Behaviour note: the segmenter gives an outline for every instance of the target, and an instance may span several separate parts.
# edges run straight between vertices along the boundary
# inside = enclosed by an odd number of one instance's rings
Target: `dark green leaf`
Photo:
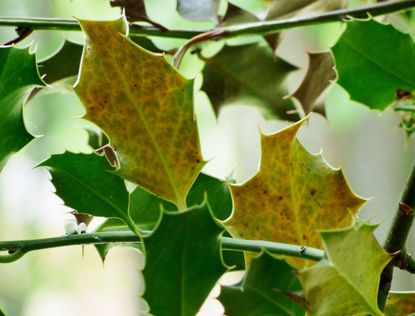
[[[64,201],[66,205],[74,209],[79,212],[89,214],[95,216],[112,217],[116,217],[125,221],[129,221],[128,208],[129,195],[123,180],[112,172],[112,168],[109,164],[106,158],[93,154],[88,155],[84,154],[75,154],[67,152],[61,155],[54,155],[39,166],[47,166],[52,176],[52,182],[56,189],[56,194]]]
[[[218,54],[211,58],[207,58],[201,57],[206,63],[203,73],[203,84],[202,88],[208,95],[217,114],[222,106],[233,103],[258,105],[263,108],[265,114],[275,116],[283,119],[294,120],[298,119],[298,114],[287,114],[287,112],[295,108],[291,100],[283,98],[288,94],[284,84],[286,76],[296,68],[292,65],[279,58],[274,55],[272,50],[266,45],[251,44],[242,46],[225,46]]]
[[[0,310],[0,316],[7,316],[2,312],[4,311]]]
[[[115,218],[108,218],[105,222],[96,229],[97,232],[120,231],[125,231],[129,229],[121,219]],[[95,247],[98,253],[101,258],[102,262],[104,262],[110,248],[114,246],[124,246],[133,247],[142,250],[141,244],[134,242],[129,242],[125,243],[114,243],[100,244],[96,244]]]
[[[185,18],[189,20],[196,21],[209,21],[216,18],[217,16],[220,0],[177,0],[177,10],[180,15]]]
[[[44,80],[48,83],[52,83],[65,78],[73,77],[70,81],[72,85],[75,82],[78,72],[83,49],[83,46],[69,41],[65,41],[62,46],[56,54],[49,58],[40,62],[39,65],[39,70],[42,75],[45,75]]]
[[[219,299],[224,306],[226,315],[233,316],[265,316],[270,315],[286,316],[303,316],[305,312],[300,306],[295,304],[285,293],[288,292],[296,292],[301,290],[301,286],[299,281],[295,274],[295,269],[289,265],[286,261],[277,259],[266,253],[260,255],[252,259],[251,265],[241,285],[231,286],[222,286]]]
[[[35,55],[29,53],[28,49],[23,50],[12,47],[0,47],[0,140],[0,171],[4,166],[10,155],[16,152],[26,145],[34,137],[27,132],[23,118],[23,107],[27,98],[34,87],[44,85],[38,74],[36,63]]]
[[[130,200],[129,211],[131,217],[135,223],[143,228],[148,229],[153,229],[159,220],[162,208],[169,211],[177,211],[177,208],[174,204],[163,199],[138,186],[134,190],[130,195]]]
[[[217,219],[224,220],[230,216],[232,209],[232,201],[228,185],[226,181],[222,181],[216,178],[200,173],[198,177],[192,187],[187,198],[187,206],[193,206],[202,203],[205,198],[205,194],[207,195],[207,199],[212,210]]]
[[[415,88],[415,46],[411,37],[398,31],[393,27],[370,20],[368,21],[352,21],[347,24],[347,28],[337,43],[332,49],[338,76],[338,83],[347,90],[353,100],[360,102],[373,109],[383,110],[395,100],[398,91],[412,92]]]
[[[145,291],[144,296],[150,307],[150,313],[159,316],[194,316],[198,311],[216,282],[226,270],[222,262],[220,247],[218,240],[223,230],[213,218],[208,206],[205,202],[203,205],[181,212],[170,213],[165,212],[161,221],[155,232],[150,236],[144,239],[146,251],[146,263],[143,272],[145,280]]]

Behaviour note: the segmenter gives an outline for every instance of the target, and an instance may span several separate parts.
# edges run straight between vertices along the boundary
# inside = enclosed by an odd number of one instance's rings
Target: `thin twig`
[[[340,22],[352,18],[367,18],[370,16],[377,16],[407,9],[415,6],[415,0],[391,0],[384,2],[363,6],[357,8],[336,10],[306,17],[298,17],[268,21],[262,21],[222,27],[223,33],[220,38],[228,38],[243,35],[266,35],[297,27],[313,25],[334,22]],[[78,31],[82,30],[76,20],[69,20],[41,18],[20,18],[0,17],[0,26],[18,26],[28,28],[35,30],[45,30]],[[130,27],[130,36],[152,36],[174,38],[190,39],[203,33],[215,31],[213,30],[196,30],[172,29],[164,31],[152,26],[144,26],[133,24]]]
[[[9,46],[14,45],[18,43],[28,37],[33,31],[32,29],[23,27],[17,27],[16,29],[17,37],[3,44],[3,46]]]

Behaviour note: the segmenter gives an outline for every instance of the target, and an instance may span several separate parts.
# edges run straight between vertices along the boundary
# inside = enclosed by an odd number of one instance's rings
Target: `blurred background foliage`
[[[8,316],[68,315],[138,315],[145,306],[138,298],[143,290],[143,281],[138,272],[143,267],[143,258],[133,249],[113,248],[104,265],[93,247],[85,247],[84,255],[80,246],[32,252],[17,262],[0,266],[0,304]],[[356,193],[371,200],[362,209],[360,217],[382,225],[376,232],[380,241],[384,240],[407,176],[415,159],[415,142],[413,136],[408,138],[399,126],[400,116],[391,109],[382,112],[372,111],[360,104],[351,101],[341,86],[331,85],[323,102],[327,118],[313,113],[309,122],[300,132],[299,138],[313,154],[322,150],[326,160],[335,167],[341,166]],[[65,89],[48,88],[38,93],[25,108],[25,121],[29,131],[38,137],[10,160],[0,175],[0,240],[25,239],[62,235],[64,222],[71,219],[69,211],[53,193],[53,187],[49,181],[50,176],[44,168],[33,168],[50,155],[68,150],[75,152],[91,152],[85,127],[94,128],[91,124],[81,119],[84,110],[75,94]],[[231,178],[243,183],[257,172],[260,156],[260,141],[258,128],[265,133],[271,133],[285,126],[285,122],[265,118],[258,108],[241,104],[222,107],[217,118],[205,92],[197,91],[195,95],[195,106],[204,158],[210,161],[204,169],[206,173],[222,178]],[[120,8],[112,8],[107,0],[1,0],[0,15],[10,17],[42,17],[98,19],[111,19],[120,16]],[[305,73],[308,61],[307,52],[328,51],[345,28],[339,23],[295,29],[283,32],[276,54],[299,69],[289,74],[288,89],[291,93],[296,89]],[[83,43],[83,35],[79,32],[38,31],[17,46],[24,47],[30,45],[36,52],[38,61],[44,60],[58,51],[65,39],[78,43]],[[167,27],[200,29],[213,28],[214,22],[194,22],[183,19],[176,11],[176,1],[153,0],[145,2],[149,17]],[[203,63],[195,55],[187,54],[180,69],[184,76],[196,79],[196,90],[201,87]],[[393,286],[402,290],[415,290],[415,278],[405,273],[397,273]],[[262,11],[268,4],[263,0],[235,0],[230,2],[247,10]],[[162,50],[169,50],[184,44],[183,40],[152,38],[154,44]],[[403,23],[399,15],[392,15],[390,19],[396,27],[413,35],[415,30],[411,19]],[[220,315],[222,311],[217,302],[209,301],[199,315]],[[203,48],[204,56],[212,56],[222,48],[225,40],[206,44]],[[0,44],[16,37],[14,28],[0,28]],[[258,37],[244,37],[225,41],[230,46],[258,41]],[[348,1],[349,7],[375,1],[356,1]],[[414,237],[413,233],[408,249],[415,252]],[[227,8],[221,6],[220,13]]]

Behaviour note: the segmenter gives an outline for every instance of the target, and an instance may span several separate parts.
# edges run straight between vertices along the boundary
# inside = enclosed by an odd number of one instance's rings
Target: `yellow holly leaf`
[[[232,185],[231,189],[234,206],[232,216],[225,223],[232,235],[238,238],[257,239],[316,247],[322,247],[318,230],[345,227],[351,224],[353,216],[365,201],[353,193],[340,169],[336,170],[329,166],[320,155],[310,155],[295,136],[304,119],[273,135],[262,135],[262,154],[260,170],[257,175],[242,185]]]
[[[185,79],[168,63],[162,55],[151,53],[138,46],[126,37],[128,26],[123,18],[113,21],[100,22],[96,21],[79,21],[87,37],[80,73],[75,90],[86,108],[86,118],[92,121],[104,130],[117,153],[120,166],[118,172],[121,176],[174,203],[181,209],[185,207],[186,196],[197,175],[204,164],[201,154],[193,106],[193,82]]]
[[[385,315],[387,316],[408,315],[415,312],[415,292],[411,291],[392,292],[391,290],[388,295],[385,310]]]

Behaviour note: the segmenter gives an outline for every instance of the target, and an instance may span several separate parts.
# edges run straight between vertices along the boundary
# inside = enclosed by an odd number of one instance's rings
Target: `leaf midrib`
[[[50,168],[58,170],[70,178],[71,178],[87,189],[89,191],[96,195],[117,212],[122,220],[125,220],[126,216],[126,214],[124,214],[123,210],[109,200],[103,195],[91,188],[91,186],[87,184],[79,178],[75,177],[72,173],[68,172],[64,169],[51,166]],[[53,175],[52,177],[52,183],[53,181]]]
[[[129,99],[138,113],[138,116],[141,120],[143,124],[144,128],[151,140],[151,142],[155,149],[169,181],[169,183],[173,192],[176,197],[176,205],[180,203],[181,197],[177,189],[175,182],[166,162],[158,145],[153,134],[152,133],[145,118],[141,112],[139,105],[135,101],[134,97],[132,96],[127,84],[126,79],[123,73],[120,69],[119,63],[117,58],[113,58],[112,63],[115,69],[118,73],[125,91],[126,91]],[[103,44],[105,45],[101,45],[111,56],[112,54],[111,50],[108,50],[107,45]],[[123,39],[126,39],[121,33],[116,34]],[[106,75],[105,71],[102,72]],[[91,49],[94,45],[91,45]]]
[[[393,77],[408,84],[413,87],[415,87],[415,82],[408,81],[406,78],[401,77],[401,74],[397,74],[375,59],[368,55],[364,52],[358,47],[354,45],[352,41],[351,42],[347,37],[343,38],[344,43],[346,44],[353,50],[358,54],[365,58],[366,60],[380,68]]]

